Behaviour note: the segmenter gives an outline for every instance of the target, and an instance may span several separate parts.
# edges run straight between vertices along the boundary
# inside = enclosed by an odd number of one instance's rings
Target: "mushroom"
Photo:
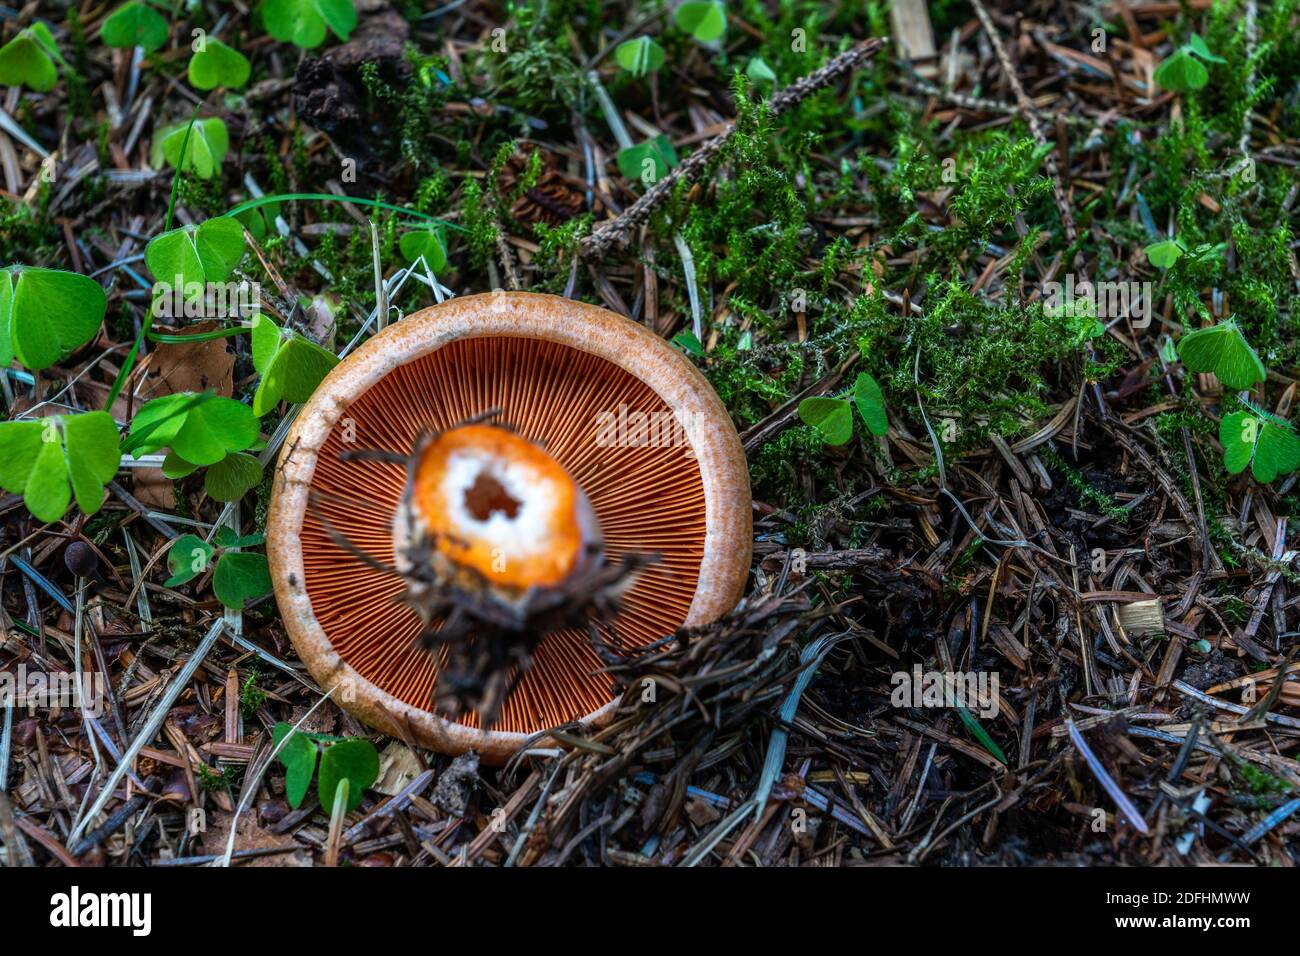
[[[751,498],[744,451],[726,410],[703,376],[681,353],[642,326],[601,308],[550,295],[499,292],[455,298],[406,318],[378,333],[332,370],[299,413],[281,454],[268,523],[267,547],[276,596],[290,638],[313,677],[355,716],[380,730],[447,754],[475,750],[487,761],[501,762],[542,729],[573,722],[595,728],[612,717],[616,701],[593,631],[614,646],[643,647],[682,628],[705,625],[733,608],[743,594],[752,552]],[[436,692],[456,668],[489,680],[476,709],[458,710]]]

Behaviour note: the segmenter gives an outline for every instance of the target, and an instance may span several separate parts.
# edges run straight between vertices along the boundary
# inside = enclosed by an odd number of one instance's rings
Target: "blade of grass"
[[[461,231],[465,231],[464,227],[411,209],[377,200],[331,194],[309,193],[287,193],[262,196],[237,205],[226,212],[223,216],[232,217],[264,205],[294,201],[317,201],[344,202],[392,211],[411,218],[416,218]]]
[[[171,230],[175,206],[177,201],[179,185],[187,155],[188,144],[195,121],[196,123],[199,106],[196,106],[187,125],[185,134],[183,138],[179,161],[173,179],[163,231],[167,232]]]
[[[211,330],[206,332],[190,334],[173,334],[157,332],[150,330],[147,335],[150,341],[167,344],[190,344],[246,334],[251,331],[251,326],[238,326],[227,328]]]
[[[140,331],[109,392],[104,406],[105,412],[110,410],[133,369],[145,337],[149,332],[150,320],[147,314],[146,319],[142,324]],[[197,105],[192,113],[183,138],[179,162],[173,178],[164,225],[163,232],[170,232],[189,141],[199,108]]]
[[[140,330],[129,352],[110,389],[104,407],[105,412],[110,410],[132,371],[145,337],[149,331],[149,324],[146,316],[146,321],[141,324]]]
[[[1001,749],[979,722],[964,706],[956,705],[956,709],[962,721],[969,731],[986,750],[1001,763],[1007,765],[1008,761]]]

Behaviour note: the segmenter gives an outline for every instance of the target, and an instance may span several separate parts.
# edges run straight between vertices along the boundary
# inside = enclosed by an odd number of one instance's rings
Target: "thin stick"
[[[371,237],[372,256],[377,310],[377,330],[381,331],[386,327],[388,320],[388,299],[383,276],[380,253],[380,245],[377,229],[373,220],[367,220]]]
[[[1001,67],[1015,96],[1020,112],[1036,142],[1041,146],[1047,143],[1032,104],[1016,74],[989,13],[980,0],[970,0],[993,46]],[[1067,240],[1072,246],[1077,238],[1077,230],[1062,183],[1060,171],[1054,154],[1050,153],[1045,157],[1044,163],[1051,177],[1054,200],[1058,208]]]
[[[350,788],[350,782],[346,777],[339,781],[336,787],[330,819],[324,864],[327,867],[333,868],[338,866],[339,851]]]
[[[625,246],[633,233],[648,221],[654,209],[672,193],[679,180],[692,181],[700,176],[736,131],[733,120],[716,136],[703,145],[614,220],[603,225],[582,241],[579,248],[580,254],[587,258],[600,258],[613,249]],[[838,56],[825,66],[773,95],[768,104],[774,116],[778,116],[788,111],[812,93],[829,86],[873,56],[885,45],[887,38],[871,38]]]

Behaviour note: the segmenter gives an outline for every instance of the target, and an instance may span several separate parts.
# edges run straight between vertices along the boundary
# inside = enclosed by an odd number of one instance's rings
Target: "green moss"
[[[215,771],[203,764],[197,764],[198,776],[197,783],[203,792],[218,792],[230,789],[240,776],[241,771],[231,765],[219,772]]]
[[[1255,796],[1263,796],[1271,794],[1286,793],[1294,789],[1291,783],[1281,778],[1244,761],[1234,763],[1235,774],[1241,781],[1244,791]]]
[[[1081,507],[1093,507],[1105,515],[1122,523],[1127,523],[1130,515],[1129,511],[1117,505],[1113,497],[1090,482],[1079,472],[1071,466],[1049,446],[1042,446],[1037,453],[1047,465],[1062,474],[1077,496]]]
[[[240,703],[241,709],[245,717],[250,717],[260,708],[267,698],[267,692],[260,687],[259,682],[262,676],[257,662],[254,658],[247,667],[247,675],[241,687]]]

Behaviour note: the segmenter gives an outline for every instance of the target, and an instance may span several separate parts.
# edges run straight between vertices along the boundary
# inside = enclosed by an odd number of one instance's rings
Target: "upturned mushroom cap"
[[[604,309],[551,295],[497,292],[457,298],[412,315],[371,338],[329,374],[295,420],[279,460],[268,526],[268,551],[275,591],[290,639],[314,678],[354,715],[378,729],[445,753],[475,749],[489,761],[503,761],[539,730],[572,720],[596,726],[613,716],[613,690],[584,633],[561,631],[546,637],[492,731],[445,719],[429,710],[437,657],[416,645],[421,625],[413,611],[393,599],[402,592],[402,579],[375,570],[333,543],[323,520],[379,562],[394,565],[393,522],[405,485],[405,472],[389,462],[340,462],[339,453],[350,448],[385,448],[408,453],[423,430],[446,431],[498,405],[502,421],[542,448],[571,476],[596,514],[608,554],[658,553],[661,559],[638,577],[614,623],[617,639],[632,647],[650,643],[680,627],[704,625],[733,608],[743,593],[752,547],[751,501],[746,461],[731,419],[706,380],[682,354],[643,327]]]

